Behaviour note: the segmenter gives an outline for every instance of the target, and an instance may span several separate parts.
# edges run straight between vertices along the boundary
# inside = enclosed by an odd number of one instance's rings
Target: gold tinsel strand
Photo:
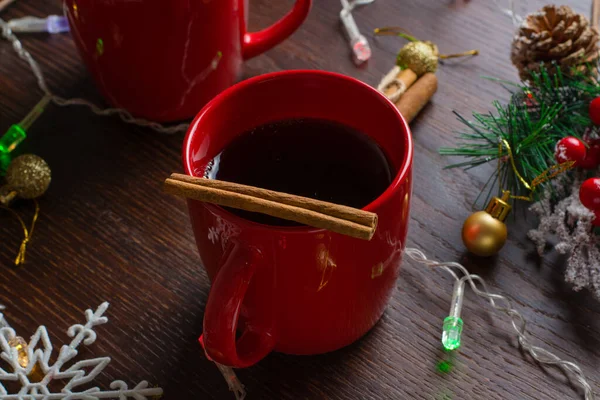
[[[503,156],[506,149],[506,157],[516,177],[529,192],[529,196],[512,196],[509,191],[504,190],[502,198],[494,197],[487,206],[485,211],[479,211],[472,214],[465,220],[462,230],[462,240],[469,251],[475,255],[487,257],[494,255],[504,246],[507,238],[507,229],[504,222],[512,207],[508,203],[509,199],[532,201],[536,188],[541,184],[574,167],[574,162],[570,161],[551,166],[536,177],[531,183],[527,182],[518,170],[510,144],[504,139],[500,139],[498,149],[498,166],[499,172],[502,165]]]

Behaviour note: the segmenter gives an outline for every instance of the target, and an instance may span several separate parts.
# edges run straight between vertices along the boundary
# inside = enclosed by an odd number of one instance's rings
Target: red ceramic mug
[[[202,176],[208,163],[238,135],[258,125],[284,119],[306,117],[332,120],[354,128],[372,137],[386,153],[396,173],[387,190],[363,209],[379,214],[379,224],[372,241],[364,241],[317,228],[268,226],[246,220],[217,206],[192,200],[188,202],[191,221],[202,262],[212,283],[204,318],[203,342],[208,356],[219,363],[240,368],[255,364],[273,350],[293,354],[315,354],[332,351],[352,343],[366,333],[380,318],[395,285],[407,232],[411,192],[413,148],[409,126],[393,104],[373,88],[352,78],[324,71],[286,71],[256,77],[238,84],[218,95],[195,118],[184,141],[183,162],[187,175]]]
[[[246,33],[247,0],[64,0],[64,8],[70,23],[72,35],[83,59],[101,92],[113,106],[125,108],[135,115],[159,121],[168,121],[190,118],[208,101],[237,80],[241,72],[242,62],[267,50],[286,38],[298,28],[309,12],[311,0],[297,0],[293,10],[270,27],[255,33]]]

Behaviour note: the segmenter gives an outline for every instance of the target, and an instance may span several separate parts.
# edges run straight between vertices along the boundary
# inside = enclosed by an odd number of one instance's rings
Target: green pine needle
[[[521,83],[517,84],[492,78],[486,78],[497,82],[512,93],[511,103],[504,105],[493,101],[494,111],[486,114],[473,113],[472,120],[468,120],[459,114],[454,112],[460,122],[465,125],[465,129],[458,132],[458,142],[456,146],[439,149],[440,155],[465,157],[464,161],[449,165],[444,169],[459,168],[469,169],[492,162],[499,165],[486,183],[476,202],[480,199],[486,190],[486,202],[495,193],[499,193],[503,190],[510,190],[513,195],[528,196],[530,192],[517,177],[508,158],[506,148],[499,152],[499,143],[503,140],[510,144],[517,171],[529,184],[537,177],[556,163],[554,159],[554,149],[557,142],[567,136],[583,137],[584,133],[592,126],[588,111],[590,102],[600,95],[600,86],[591,78],[582,73],[571,76],[563,75],[558,67],[556,74],[550,75],[543,67],[540,73],[534,74],[530,84]],[[534,196],[548,187],[548,181],[534,192]],[[597,70],[597,66],[590,66],[589,70]]]

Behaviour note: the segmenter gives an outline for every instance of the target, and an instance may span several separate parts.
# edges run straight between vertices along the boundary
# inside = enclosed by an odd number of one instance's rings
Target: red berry
[[[595,217],[592,221],[592,225],[597,227],[600,226],[600,210],[595,210],[594,213]]]
[[[583,182],[580,188],[579,195],[580,200],[583,205],[587,208],[594,211],[600,210],[600,178],[590,178]]]
[[[584,143],[580,140],[574,137],[569,136],[564,138],[557,142],[555,150],[555,158],[558,163],[563,163],[569,161],[574,161],[576,166],[585,159],[586,155],[586,147]]]
[[[595,139],[589,143],[589,147],[586,152],[586,156],[585,156],[584,160],[579,163],[578,162],[578,166],[585,169],[595,169],[600,163],[600,139]]]
[[[589,110],[589,114],[590,118],[595,125],[600,125],[600,97],[596,98],[590,102]]]

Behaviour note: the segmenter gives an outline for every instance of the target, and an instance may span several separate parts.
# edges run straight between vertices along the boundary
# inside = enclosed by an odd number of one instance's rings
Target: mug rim
[[[390,184],[377,198],[361,209],[366,211],[375,212],[381,205],[390,200],[392,196],[408,178],[413,160],[413,145],[412,134],[408,123],[393,102],[375,88],[355,78],[338,73],[320,70],[286,70],[259,75],[240,82],[228,88],[213,98],[210,102],[206,104],[194,118],[187,131],[183,141],[182,158],[185,174],[195,176],[193,172],[192,152],[191,145],[202,119],[211,109],[235,95],[238,90],[266,80],[293,75],[311,75],[344,80],[354,85],[361,86],[376,96],[380,96],[398,119],[406,146],[398,171]],[[325,231],[326,229],[307,226],[285,226],[269,225],[245,219],[232,213],[217,205],[207,203],[203,205],[223,219],[232,220],[239,224],[249,225],[253,228],[290,233],[317,233]]]

